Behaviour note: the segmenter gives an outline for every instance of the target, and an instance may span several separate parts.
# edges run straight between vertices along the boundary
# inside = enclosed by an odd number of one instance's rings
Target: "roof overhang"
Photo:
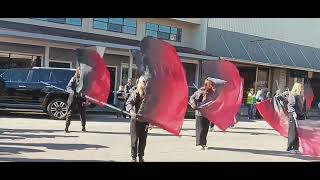
[[[308,68],[301,67],[287,66],[288,65],[273,64],[260,62],[247,60],[241,59],[232,58],[228,57],[220,57],[220,60],[224,60],[236,62],[249,64],[265,66],[279,68],[291,69],[296,70],[301,70],[315,72],[320,72],[320,70]]]
[[[140,49],[140,47],[136,46],[125,45],[113,43],[103,42],[99,41],[87,40],[83,39],[66,37],[50,35],[35,33],[17,31],[5,29],[0,29],[0,35],[4,36],[13,37],[26,38],[30,39],[43,40],[73,44],[87,46],[100,46],[108,48],[124,49],[129,50],[136,49]],[[184,53],[178,52],[178,56],[182,57],[201,60],[219,60],[219,57],[202,55],[192,54],[188,53]]]

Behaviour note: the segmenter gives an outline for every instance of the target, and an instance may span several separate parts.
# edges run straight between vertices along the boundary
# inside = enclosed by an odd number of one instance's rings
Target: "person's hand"
[[[297,115],[294,111],[293,116],[296,121],[297,119]]]
[[[152,130],[152,125],[146,125],[145,127],[145,131],[149,130],[147,129]]]
[[[130,113],[130,115],[132,119],[136,119],[137,114],[135,113]]]

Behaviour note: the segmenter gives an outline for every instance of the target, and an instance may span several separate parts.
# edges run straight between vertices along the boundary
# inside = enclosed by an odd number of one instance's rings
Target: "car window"
[[[50,82],[64,83],[68,83],[74,74],[76,72],[74,71],[65,70],[53,69],[50,78]]]
[[[10,77],[10,81],[17,82],[25,82],[27,79],[29,73],[29,69],[12,69],[11,72]]]
[[[11,73],[11,70],[6,70],[8,71],[4,71],[1,73],[1,77],[6,81],[9,81],[11,76],[10,77]]]
[[[40,76],[40,71],[38,70],[31,70],[30,73],[31,77],[30,82],[39,82]]]
[[[49,82],[49,78],[51,73],[51,70],[47,70],[43,69],[41,70],[39,70],[39,76],[40,74],[39,81],[40,82]]]

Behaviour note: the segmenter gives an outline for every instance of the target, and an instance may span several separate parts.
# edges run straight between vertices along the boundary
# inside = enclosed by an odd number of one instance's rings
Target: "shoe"
[[[81,131],[84,132],[86,132],[86,128],[84,126]]]
[[[64,131],[66,132],[64,133],[69,133],[68,127],[66,127]]]
[[[298,150],[292,150],[296,153],[294,154],[300,154],[302,153]]]
[[[131,162],[137,162],[136,158],[132,158]]]
[[[145,162],[143,158],[144,157],[139,157],[139,162]]]
[[[209,148],[205,145],[203,145],[202,148],[203,150],[207,150]]]
[[[210,128],[210,132],[213,132],[214,130],[214,128]]]
[[[196,148],[197,152],[199,150],[204,150],[203,146],[201,145],[197,145]]]
[[[294,149],[287,151],[291,154],[296,154],[296,150],[292,150]]]

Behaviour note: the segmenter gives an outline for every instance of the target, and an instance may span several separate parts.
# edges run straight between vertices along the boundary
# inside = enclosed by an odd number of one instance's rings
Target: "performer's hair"
[[[302,83],[296,82],[295,82],[292,88],[291,93],[291,94],[295,96],[298,95],[302,95],[303,97],[304,93],[304,87]]]

